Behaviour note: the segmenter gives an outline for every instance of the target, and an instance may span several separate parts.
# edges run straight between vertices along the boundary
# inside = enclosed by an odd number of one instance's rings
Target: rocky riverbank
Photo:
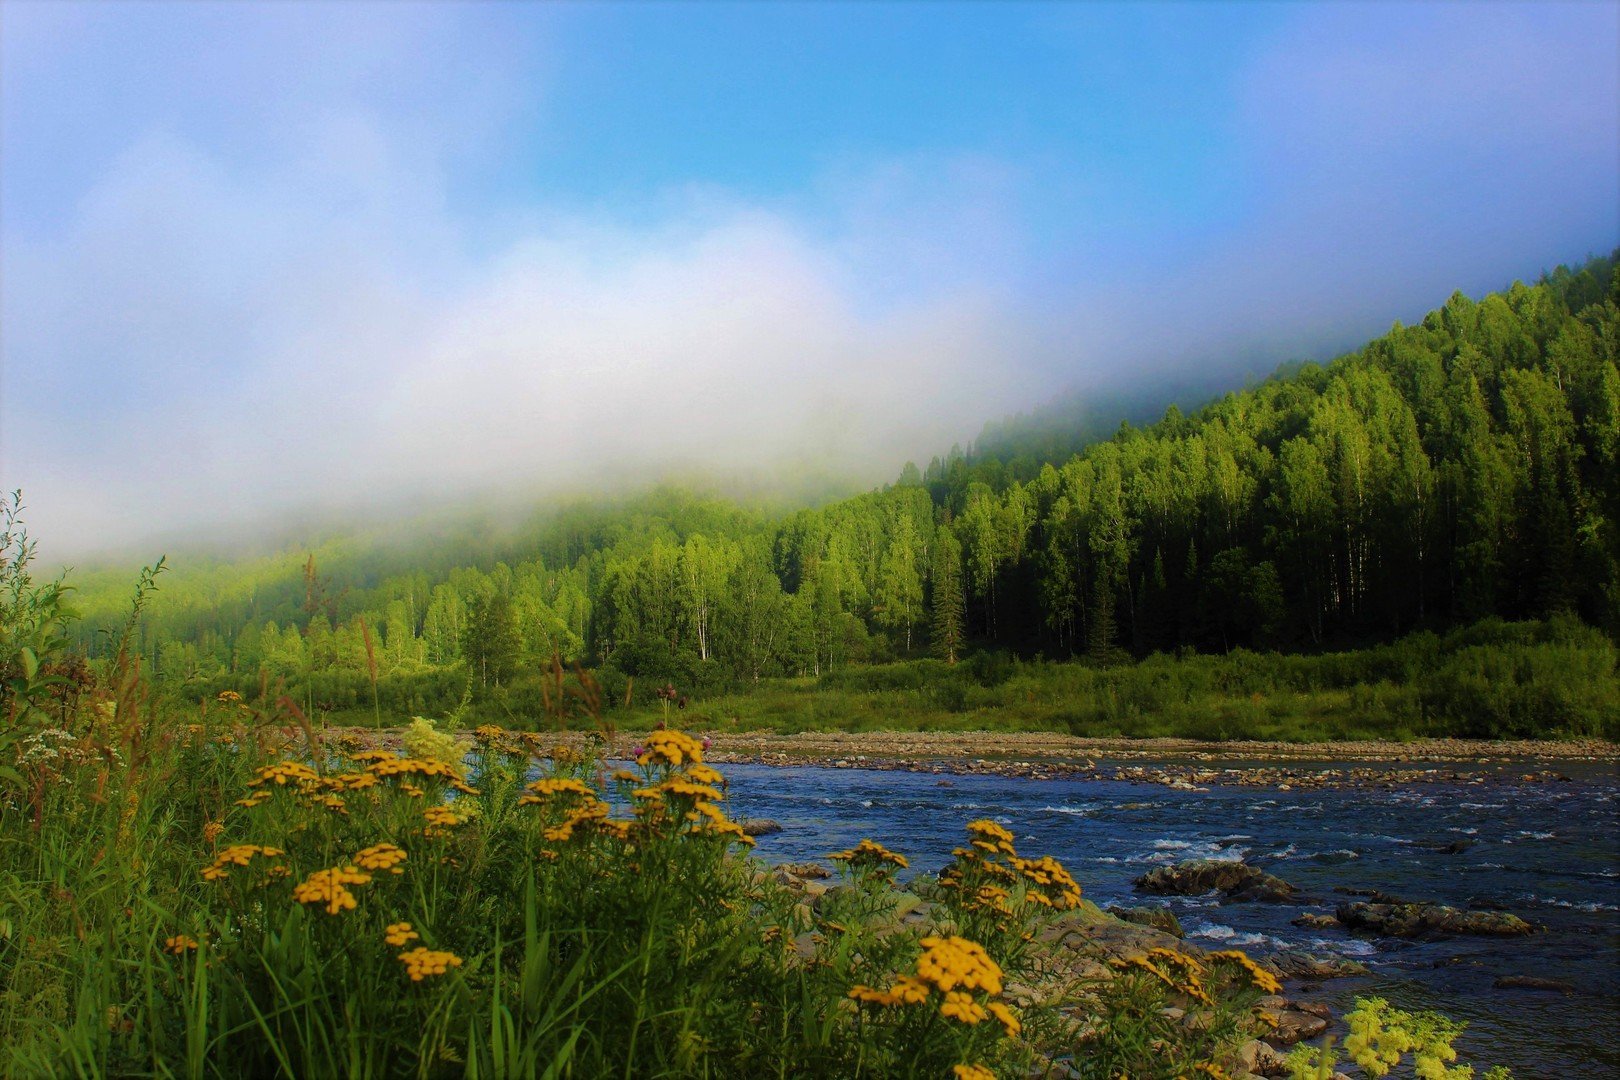
[[[987,775],[1041,779],[1081,776],[1189,790],[1233,786],[1281,789],[1549,783],[1569,781],[1568,766],[1610,768],[1620,762],[1620,745],[1600,740],[1475,742],[1445,738],[1410,742],[1329,742],[1302,744],[1238,741],[1217,744],[1174,739],[1133,740],[1080,738],[1041,733],[807,733],[794,735],[713,732],[710,760],[726,763],[911,771],[941,775]]]
[[[709,740],[708,760],[715,764],[755,764],[779,767],[816,767],[918,772],[941,776],[994,776],[1042,779],[1085,777],[1193,791],[1217,787],[1295,789],[1563,783],[1570,780],[1569,772],[1620,769],[1620,744],[1594,739],[1559,741],[1479,741],[1434,738],[1403,743],[1384,741],[1293,743],[1238,741],[1214,743],[1180,739],[1102,739],[1027,732],[835,732],[791,734],[716,731],[698,732]],[[577,750],[588,743],[613,758],[631,757],[640,736],[632,731],[604,737],[594,732],[563,732],[532,737],[541,755],[558,745]],[[399,749],[401,729],[342,728],[328,732],[352,744]]]

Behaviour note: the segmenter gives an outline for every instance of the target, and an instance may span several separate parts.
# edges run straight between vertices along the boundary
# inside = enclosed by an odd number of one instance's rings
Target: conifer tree
[[[932,643],[937,654],[949,664],[955,664],[964,641],[964,606],[961,547],[950,527],[939,529],[935,545],[935,556],[932,571],[933,597],[932,624]]]

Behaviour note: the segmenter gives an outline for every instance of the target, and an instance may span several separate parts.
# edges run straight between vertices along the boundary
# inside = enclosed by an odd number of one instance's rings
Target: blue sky
[[[1478,292],[1620,243],[1620,7],[1592,4],[418,4],[84,4],[7,0],[0,31],[0,482],[26,488],[39,530],[67,550],[127,541],[158,522],[198,526],[291,507],[359,505],[383,495],[644,476],[667,465],[773,470],[814,458],[867,480],[975,434],[981,422],[1063,391],[1143,379],[1248,377],[1288,358],[1327,355],[1437,304],[1453,287]]]

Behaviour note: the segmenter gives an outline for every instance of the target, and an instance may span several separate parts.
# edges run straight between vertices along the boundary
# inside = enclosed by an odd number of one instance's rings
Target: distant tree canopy
[[[249,561],[183,564],[165,578],[142,633],[165,679],[242,682],[319,671],[363,673],[367,663],[361,623],[369,625],[385,676],[427,677],[457,669],[485,690],[555,655],[646,678],[695,685],[822,672],[847,664],[930,652],[953,661],[969,644],[1105,662],[1155,651],[1314,646],[1388,639],[1417,628],[1441,629],[1493,615],[1514,619],[1568,613],[1620,633],[1620,278],[1610,257],[1474,300],[1457,293],[1415,326],[1401,326],[1329,365],[1305,364],[1185,415],[1173,405],[1156,424],[1122,427],[1071,456],[1040,458],[1062,439],[1041,428],[1022,444],[1015,424],[997,429],[984,449],[906,467],[895,486],[775,518],[722,500],[664,488],[620,503],[560,508],[506,533],[469,524],[440,537],[401,544],[334,539],[316,551],[328,603],[310,612],[303,550]],[[128,574],[78,576],[86,649],[104,648],[102,630],[118,625]]]

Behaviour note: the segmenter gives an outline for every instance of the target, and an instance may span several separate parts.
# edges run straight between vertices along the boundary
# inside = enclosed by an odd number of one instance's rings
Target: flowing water
[[[1620,779],[1611,769],[1562,767],[1571,782],[1284,791],[1222,786],[1202,793],[1098,779],[1040,780],[833,768],[727,765],[734,816],[774,818],[785,830],[760,839],[755,853],[766,862],[817,860],[870,836],[909,856],[914,870],[936,870],[948,861],[967,821],[988,816],[1015,832],[1022,854],[1058,856],[1098,905],[1167,903],[1181,920],[1190,941],[1209,948],[1238,947],[1258,955],[1289,947],[1353,958],[1370,967],[1371,976],[1332,981],[1310,995],[1343,1010],[1355,995],[1378,994],[1405,1008],[1433,1008],[1470,1025],[1456,1044],[1465,1060],[1507,1065],[1520,1077],[1620,1075]],[[1361,937],[1338,930],[1301,929],[1289,921],[1303,912],[1329,913],[1344,899],[1334,888],[1379,889],[1405,898],[1510,910],[1547,929],[1524,939],[1459,938],[1420,942]],[[1132,890],[1132,879],[1154,866],[1199,857],[1243,859],[1300,886],[1304,898],[1288,903],[1221,903],[1210,897],[1146,897]],[[1553,978],[1574,985],[1575,994],[1492,987],[1498,976]],[[1456,855],[1436,850],[1461,838],[1473,844]]]

